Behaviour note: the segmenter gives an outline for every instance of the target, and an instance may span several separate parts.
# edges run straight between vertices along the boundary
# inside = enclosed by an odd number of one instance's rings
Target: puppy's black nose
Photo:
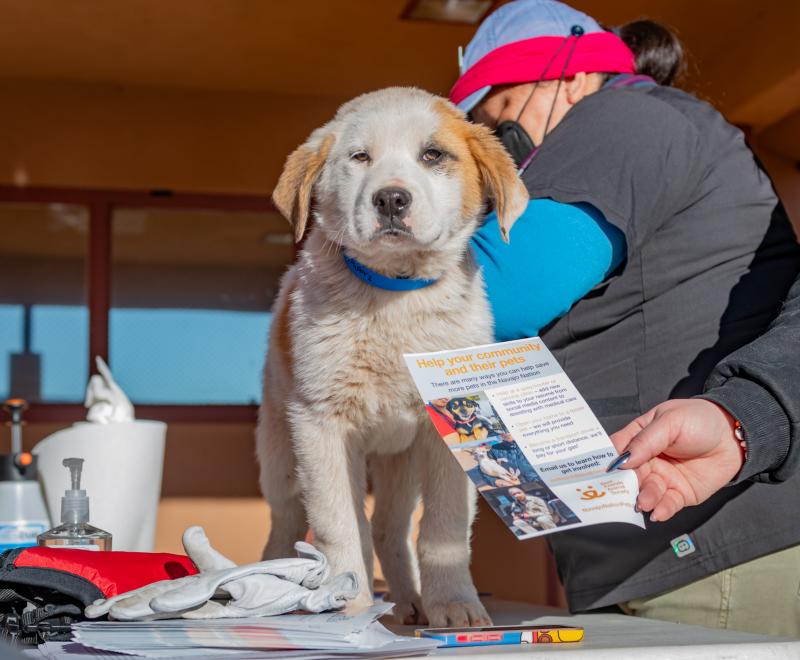
[[[410,192],[402,188],[396,187],[388,187],[378,190],[373,196],[372,201],[381,219],[389,221],[393,219],[398,220],[404,218],[407,214],[412,201],[412,196]]]

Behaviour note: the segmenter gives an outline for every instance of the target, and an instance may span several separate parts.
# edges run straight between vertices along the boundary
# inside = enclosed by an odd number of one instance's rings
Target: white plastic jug
[[[167,424],[158,421],[136,420],[103,424],[79,422],[44,439],[36,445],[32,452],[38,457],[38,467],[51,519],[59,520],[62,494],[69,485],[69,475],[62,465],[63,458],[78,457],[84,459],[82,488],[86,489],[90,502],[89,522],[93,525],[113,534],[113,550],[147,552],[153,551],[157,513],[160,495]]]
[[[32,480],[24,481],[0,481],[0,552],[15,547],[36,545],[36,539],[37,535],[49,529],[51,524],[44,506],[39,482]]]

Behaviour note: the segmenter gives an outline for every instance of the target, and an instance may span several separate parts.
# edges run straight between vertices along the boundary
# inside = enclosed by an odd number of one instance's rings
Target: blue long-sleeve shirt
[[[471,247],[478,263],[482,268],[488,296],[494,317],[496,340],[503,341],[538,335],[541,328],[567,312],[574,303],[607,278],[626,258],[626,243],[624,234],[605,219],[597,209],[588,204],[564,204],[548,199],[535,199],[530,201],[527,209],[513,226],[506,244],[502,239],[496,214],[491,212],[471,241]]]

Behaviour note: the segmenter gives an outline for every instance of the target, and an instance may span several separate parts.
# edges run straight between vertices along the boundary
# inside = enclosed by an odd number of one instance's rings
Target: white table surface
[[[455,649],[438,649],[429,657],[478,656],[484,660],[526,655],[537,660],[580,660],[624,660],[632,657],[641,660],[680,660],[698,658],[702,660],[757,660],[800,659],[800,640],[691,626],[613,614],[587,614],[571,616],[558,609],[520,603],[489,600],[484,602],[496,625],[516,625],[525,623],[575,625],[585,627],[585,637],[581,643],[542,644],[506,646],[470,647]],[[393,625],[384,619],[383,623],[398,634],[413,635],[415,627]],[[30,649],[24,655],[32,660],[43,657],[36,649]],[[4,657],[0,647],[0,659]]]
[[[439,649],[432,655],[436,657],[461,656],[479,656],[484,659],[499,658],[525,654],[540,660],[559,658],[602,660],[618,660],[629,658],[652,660],[666,660],[696,658],[704,660],[749,660],[800,659],[800,640],[691,626],[616,614],[585,614],[571,616],[563,610],[527,604],[487,600],[485,604],[496,625],[517,625],[525,623],[575,625],[585,627],[585,637],[581,643],[544,644],[484,647],[468,647],[457,649]],[[387,624],[389,628],[400,634],[413,634],[414,627]]]

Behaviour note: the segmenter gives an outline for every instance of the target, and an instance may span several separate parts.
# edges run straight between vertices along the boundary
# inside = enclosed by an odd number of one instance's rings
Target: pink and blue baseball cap
[[[449,94],[450,100],[467,113],[487,95],[493,85],[524,83],[572,76],[577,72],[635,73],[635,56],[618,36],[604,30],[593,18],[556,0],[516,0],[502,6],[485,20],[466,49],[459,78]],[[582,36],[577,36],[572,32],[575,25],[582,29]],[[578,41],[565,44],[565,40]]]

